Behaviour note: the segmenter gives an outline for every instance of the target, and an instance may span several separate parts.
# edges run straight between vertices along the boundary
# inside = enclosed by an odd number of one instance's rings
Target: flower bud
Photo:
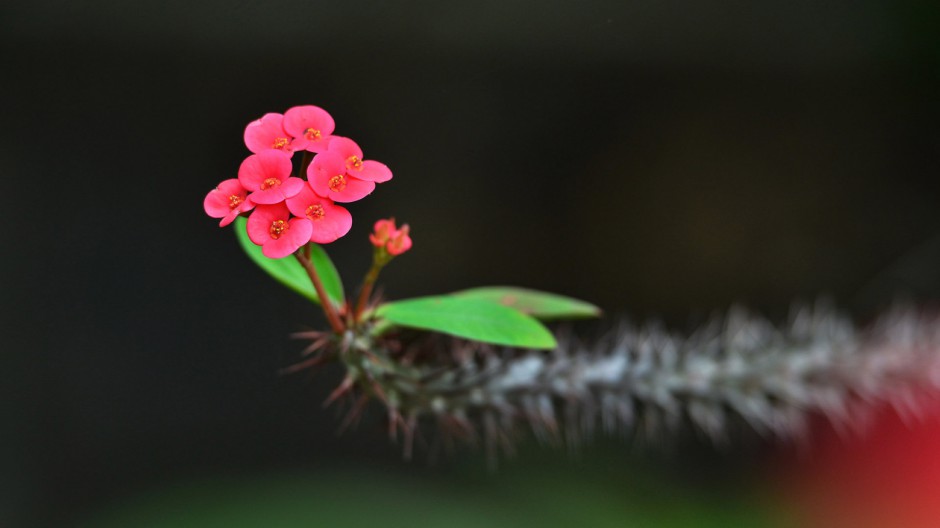
[[[389,254],[395,256],[399,255],[409,250],[412,245],[412,241],[409,235],[409,228],[408,224],[404,224],[400,229],[395,231],[391,235],[386,245],[386,248]]]
[[[371,242],[375,247],[380,248],[385,246],[391,237],[397,230],[396,230],[394,218],[377,220],[374,225],[374,233],[370,234],[369,238]]]

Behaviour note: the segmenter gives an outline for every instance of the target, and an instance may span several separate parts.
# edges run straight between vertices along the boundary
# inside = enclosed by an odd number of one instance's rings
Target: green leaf
[[[301,264],[292,256],[279,259],[272,259],[263,255],[261,247],[254,244],[247,235],[245,217],[238,217],[234,224],[235,231],[240,244],[245,253],[260,267],[279,282],[316,303],[320,302],[317,294],[308,275]],[[336,268],[323,248],[316,244],[311,244],[311,259],[323,284],[324,289],[336,307],[341,307],[345,300],[341,279]]]
[[[558,346],[552,333],[535,319],[516,310],[487,300],[452,296],[432,296],[392,302],[380,306],[375,312],[378,317],[395,325],[439,332],[478,341],[521,348],[550,349]]]
[[[494,286],[474,288],[453,293],[456,297],[488,300],[512,308],[541,320],[553,320],[598,317],[602,311],[596,306],[587,302],[560,295],[516,287],[508,287]]]

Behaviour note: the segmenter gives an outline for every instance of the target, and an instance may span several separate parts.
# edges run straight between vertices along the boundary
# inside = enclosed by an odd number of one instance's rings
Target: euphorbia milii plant
[[[436,423],[436,441],[482,443],[490,454],[510,450],[519,425],[527,424],[540,441],[575,443],[599,429],[630,434],[639,419],[642,432],[653,435],[687,424],[723,443],[731,414],[761,433],[790,438],[801,434],[808,413],[819,412],[835,421],[849,420],[854,398],[891,403],[898,399],[896,389],[914,384],[938,389],[940,366],[940,317],[908,309],[890,312],[870,326],[856,328],[846,317],[826,306],[796,309],[790,323],[778,327],[738,309],[685,338],[656,324],[638,328],[624,324],[592,345],[571,338],[557,339],[543,322],[599,316],[595,305],[564,296],[510,286],[476,287],[448,294],[392,301],[373,293],[382,268],[414,248],[409,224],[397,224],[393,218],[374,220],[371,234],[372,262],[355,295],[348,298],[339,273],[322,246],[349,234],[357,202],[393,178],[390,167],[365,155],[356,141],[336,134],[334,118],[318,106],[304,105],[266,114],[246,126],[243,139],[250,153],[237,170],[206,195],[203,209],[222,226],[232,223],[242,248],[250,258],[273,278],[322,307],[329,328],[298,335],[311,340],[302,360],[284,370],[290,372],[332,362],[341,364],[347,374],[328,401],[347,398],[350,410],[341,428],[356,424],[368,400],[379,399],[386,408],[390,436],[403,439],[406,455],[422,423]]]

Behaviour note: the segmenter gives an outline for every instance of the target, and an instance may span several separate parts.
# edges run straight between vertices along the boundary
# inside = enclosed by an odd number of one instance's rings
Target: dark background
[[[664,318],[676,327],[740,301],[780,318],[792,301],[828,293],[862,320],[901,292],[928,299],[940,292],[935,271],[940,263],[939,131],[940,31],[934,2],[813,1],[769,2],[624,1],[414,2],[114,2],[7,2],[0,9],[3,72],[0,168],[8,185],[2,210],[5,408],[2,513],[9,525],[65,525],[140,490],[192,476],[367,466],[389,472],[449,474],[452,464],[406,464],[373,425],[336,439],[334,413],[318,408],[336,373],[313,379],[276,375],[303,348],[287,334],[324,324],[316,310],[262,274],[242,256],[231,233],[203,214],[201,200],[219,181],[234,176],[247,151],[241,141],[244,125],[264,113],[300,104],[319,104],[371,157],[389,164],[396,178],[352,206],[354,230],[328,248],[351,288],[369,264],[368,230],[375,219],[392,215],[411,224],[415,247],[382,276],[390,298],[439,293],[476,285],[515,284],[591,299],[611,314]]]

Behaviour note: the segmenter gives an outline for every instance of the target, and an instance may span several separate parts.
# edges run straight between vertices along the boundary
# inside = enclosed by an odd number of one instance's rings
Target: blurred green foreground
[[[752,477],[735,480],[734,475],[700,476],[690,481],[680,475],[690,468],[666,468],[618,455],[610,457],[595,453],[590,459],[571,459],[559,451],[545,450],[533,457],[505,462],[499,472],[488,474],[481,456],[471,456],[464,468],[430,469],[422,463],[384,471],[366,469],[295,472],[250,477],[193,479],[119,500],[86,520],[82,527],[270,527],[355,526],[393,528],[438,527],[546,527],[550,526],[595,527],[669,527],[790,526],[780,511],[748,484]]]

